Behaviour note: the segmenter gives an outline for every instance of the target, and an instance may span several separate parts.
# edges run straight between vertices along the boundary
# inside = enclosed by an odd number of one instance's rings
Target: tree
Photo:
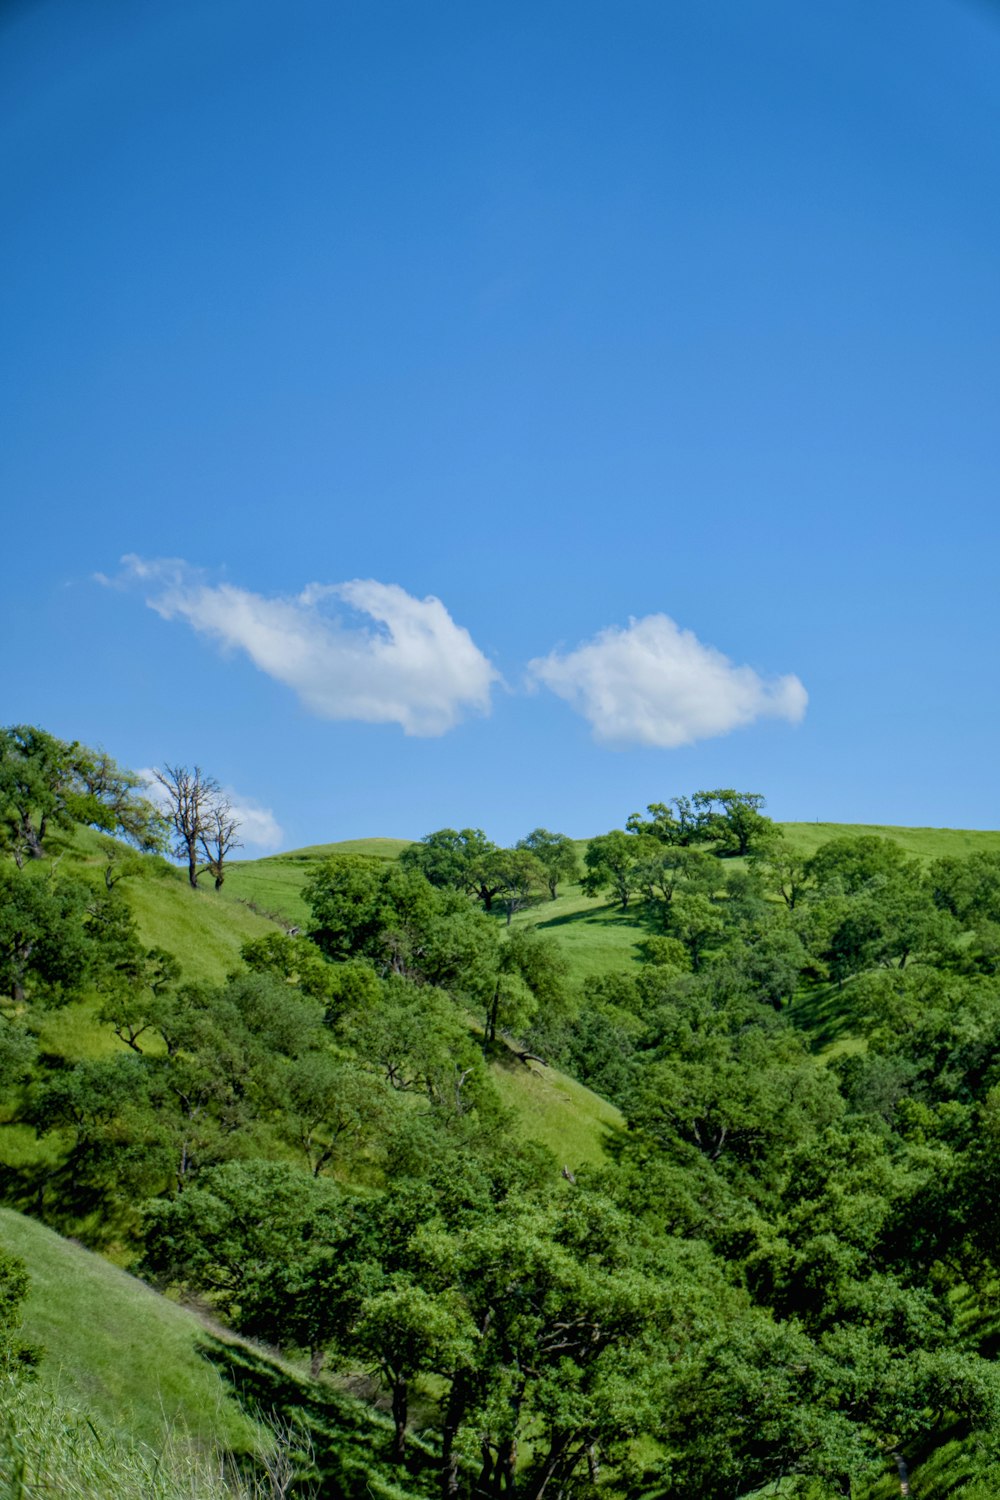
[[[655,840],[659,843],[684,847],[697,843],[712,842],[719,856],[745,855],[765,847],[780,834],[776,825],[761,812],[766,802],[762,795],[722,788],[695,792],[692,797],[674,797],[667,803],[654,803],[647,806],[648,819],[635,812],[627,819],[626,830],[633,834]]]
[[[73,768],[80,787],[97,806],[90,811],[97,813],[91,822],[122,839],[143,853],[162,853],[167,844],[168,832],[165,816],[145,794],[147,785],[143,777],[118,765],[106,751],[99,749],[78,754]]]
[[[394,1432],[391,1458],[399,1464],[404,1461],[410,1385],[416,1376],[430,1372],[448,1371],[471,1364],[475,1330],[458,1305],[430,1293],[399,1272],[390,1278],[387,1288],[366,1301],[353,1334],[352,1344],[361,1354],[375,1360],[381,1377],[390,1390]]]
[[[842,890],[847,896],[859,893],[878,877],[893,877],[908,871],[916,879],[918,867],[915,861],[908,861],[902,848],[892,840],[872,835],[832,839],[823,844],[808,862],[808,874],[823,895]]]
[[[0,865],[0,993],[18,1006],[38,996],[48,999],[71,997],[87,983],[93,968],[95,949],[85,926],[91,892],[82,882],[65,879],[51,879],[43,872]]]
[[[515,848],[499,851],[495,861],[498,878],[503,881],[494,898],[505,912],[508,926],[511,922],[513,915],[538,901],[540,890],[549,884],[546,874],[538,858],[529,849]]]
[[[0,1374],[17,1378],[32,1378],[44,1352],[41,1346],[26,1343],[20,1336],[22,1305],[29,1291],[30,1279],[26,1263],[20,1257],[0,1248]]]
[[[67,744],[38,727],[16,724],[0,731],[0,822],[5,842],[19,865],[27,858],[37,860],[44,857],[44,842],[51,823],[68,831],[75,821],[90,822],[100,817],[99,803],[80,786],[76,773],[81,748],[77,743]]]
[[[632,813],[626,821],[626,831],[641,836],[647,836],[663,844],[687,847],[708,837],[705,810],[694,805],[689,796],[671,798],[667,803],[654,803],[647,806],[648,819],[643,819],[639,813]]]
[[[306,1350],[311,1354],[314,1374],[318,1374],[325,1349],[343,1339],[359,1312],[365,1293],[379,1288],[382,1277],[368,1250],[356,1207],[332,1182],[281,1162],[248,1161],[215,1166],[173,1201],[155,1201],[147,1206],[145,1228],[145,1268],[165,1284],[209,1294],[217,1307],[244,1333],[278,1344]]]
[[[76,742],[68,743],[35,726],[15,725],[0,730],[0,835],[18,864],[43,857],[46,837],[52,825],[68,831],[76,822],[117,834],[146,853],[162,849],[165,839],[165,824],[161,813],[138,791],[144,784],[141,777],[118,766],[106,752],[90,750]]]
[[[669,909],[675,895],[680,893],[697,894],[710,897],[717,886],[718,867],[709,854],[683,845],[652,846],[655,850],[638,862],[635,868],[636,883],[648,902],[659,908],[664,921],[669,920]]]
[[[432,885],[451,888],[478,897],[487,913],[491,910],[494,897],[504,888],[505,876],[502,851],[479,829],[466,828],[459,832],[446,828],[430,834],[403,850],[399,858],[402,869],[421,872]]]
[[[484,1071],[465,1024],[451,1000],[439,990],[427,984],[417,985],[393,974],[383,983],[382,1004],[357,1020],[351,1037],[363,1063],[379,1070],[388,1086],[401,1093],[422,1094],[437,1111],[458,1115],[465,1114],[471,1103],[469,1096]]]
[[[551,832],[543,828],[537,828],[524,838],[518,841],[517,848],[527,850],[533,854],[543,869],[551,900],[555,900],[558,893],[558,884],[560,880],[571,882],[577,879],[579,872],[579,863],[574,842],[568,835]]]
[[[90,921],[103,927],[106,951],[100,985],[105,997],[100,1018],[109,1023],[120,1040],[135,1052],[142,1053],[140,1039],[147,1031],[157,1031],[157,1021],[164,1008],[161,1001],[176,987],[181,971],[177,959],[163,948],[144,949],[130,911],[111,896],[100,903]]]
[[[163,768],[154,769],[154,775],[165,796],[167,819],[174,832],[173,852],[178,859],[186,861],[190,886],[197,889],[200,855],[204,855],[215,878],[216,889],[222,888],[224,861],[230,849],[240,845],[236,832],[239,826],[229,802],[216,779],[203,773],[197,764],[191,771],[186,766],[165,764]]]
[[[613,894],[623,909],[627,908],[630,898],[640,887],[639,869],[649,847],[645,840],[631,836],[620,830],[613,830],[606,834],[595,838],[588,843],[584,859],[586,871],[582,884],[585,895],[596,896],[606,891]]]
[[[760,873],[766,887],[781,898],[788,910],[794,910],[801,901],[811,882],[807,857],[787,847],[782,838],[776,838],[754,856],[753,865]]]
[[[199,840],[209,871],[213,875],[216,892],[223,887],[225,861],[232,849],[244,847],[242,841],[238,836],[239,823],[228,800],[220,796],[207,811],[206,823]]]
[[[332,1162],[359,1150],[385,1130],[392,1106],[386,1084],[351,1060],[340,1059],[328,1050],[316,1048],[293,1060],[280,1076],[280,1102],[282,1110],[282,1131],[302,1153],[310,1173],[317,1177]]]
[[[346,855],[327,860],[312,872],[304,884],[302,894],[312,913],[312,921],[308,927],[309,937],[330,960],[338,961],[369,954],[370,948],[382,926],[382,870],[376,861],[362,856]]]
[[[725,935],[724,910],[707,896],[697,891],[676,895],[666,910],[670,933],[682,942],[690,957],[692,968],[696,973],[702,968],[707,953],[721,942]]]
[[[716,853],[722,856],[744,856],[762,849],[780,834],[776,825],[760,811],[766,804],[761,794],[742,793],[730,788],[713,790],[696,792],[693,800],[695,805],[704,814],[707,836],[715,841]]]

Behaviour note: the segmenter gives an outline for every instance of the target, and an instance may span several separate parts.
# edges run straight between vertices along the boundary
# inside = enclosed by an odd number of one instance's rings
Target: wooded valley
[[[541,828],[500,849],[479,829],[440,829],[414,843],[376,839],[242,862],[212,779],[172,766],[206,788],[207,822],[185,841],[181,807],[99,753],[23,726],[0,731],[0,1248],[0,1494],[370,1495],[464,1500],[790,1496],[995,1495],[1000,1491],[1000,1382],[996,1362],[1000,1280],[1000,834],[775,825],[759,795],[722,788],[622,812],[621,827],[583,842]],[[166,1385],[182,1344],[187,1372],[159,1425],[139,1374],[119,1388],[131,1341],[146,1336]],[[46,1318],[32,1312],[32,1287],[52,1264]],[[106,1339],[96,1328],[117,1302],[121,1321]],[[99,1482],[82,1479],[86,1461],[107,1465]]]

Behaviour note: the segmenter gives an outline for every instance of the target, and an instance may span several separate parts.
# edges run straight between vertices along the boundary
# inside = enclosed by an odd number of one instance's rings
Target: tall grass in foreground
[[[273,1443],[254,1460],[249,1474],[222,1453],[209,1456],[191,1449],[182,1438],[168,1437],[159,1451],[109,1430],[101,1430],[81,1409],[61,1403],[58,1396],[33,1383],[19,1384],[0,1378],[0,1500],[293,1500],[308,1500],[317,1493],[306,1473],[312,1468],[311,1457],[292,1430],[275,1432]]]

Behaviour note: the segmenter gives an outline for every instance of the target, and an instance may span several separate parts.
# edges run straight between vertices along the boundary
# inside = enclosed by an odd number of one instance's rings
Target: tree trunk
[[[310,1351],[310,1375],[313,1380],[317,1380],[323,1368],[324,1360],[324,1350],[319,1347],[313,1347]]]
[[[525,1500],[540,1500],[546,1488],[556,1471],[568,1445],[569,1439],[566,1435],[559,1435],[552,1438],[549,1451],[541,1468],[536,1475],[534,1481],[525,1493]]]
[[[459,1479],[458,1456],[455,1450],[455,1441],[464,1416],[468,1401],[466,1382],[464,1375],[457,1375],[453,1381],[449,1393],[442,1430],[441,1485],[441,1500],[455,1500],[459,1490]]]
[[[25,815],[21,820],[21,831],[24,844],[31,859],[40,859],[44,857],[44,852],[41,835],[36,831],[29,816]],[[42,827],[44,831],[44,820]]]
[[[483,1497],[488,1497],[491,1492],[494,1464],[492,1449],[486,1436],[481,1439],[481,1448],[482,1462],[475,1493]]]
[[[403,1463],[405,1456],[406,1433],[408,1410],[408,1386],[406,1380],[397,1380],[392,1383],[392,1413],[394,1424],[394,1436],[391,1457],[394,1463]]]
[[[517,1439],[512,1437],[500,1444],[494,1469],[492,1490],[494,1498],[499,1497],[502,1488],[506,1495],[512,1495],[514,1487],[514,1476],[517,1454]]]
[[[484,1034],[484,1049],[495,1041],[500,995],[498,981],[492,998],[487,1010]]]

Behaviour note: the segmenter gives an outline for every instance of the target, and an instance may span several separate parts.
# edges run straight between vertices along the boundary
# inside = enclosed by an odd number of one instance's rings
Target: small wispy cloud
[[[221,792],[239,826],[239,836],[244,847],[271,852],[278,849],[284,841],[284,833],[272,809],[228,786],[222,786]],[[135,773],[144,779],[146,797],[165,812],[169,810],[171,799],[151,768],[143,768]]]
[[[98,577],[107,586],[141,585],[147,590],[146,603],[166,620],[179,619],[228,648],[243,650],[262,672],[292,688],[310,711],[326,719],[399,724],[408,736],[439,736],[454,727],[468,710],[489,713],[492,687],[500,676],[463,627],[456,624],[441,601],[434,597],[416,598],[397,585],[368,580],[309,586],[292,597],[268,597],[228,584],[212,584],[181,559],[143,559],[132,555],[122,558],[124,572],[113,579]]]
[[[662,613],[631,620],[627,627],[610,626],[569,653],[554,651],[529,663],[529,680],[543,684],[566,701],[590,723],[595,741],[613,747],[640,745],[662,748],[676,748],[721,735],[768,716],[798,723],[804,715],[809,696],[799,678],[791,674],[767,680],[748,666],[740,666]]]

